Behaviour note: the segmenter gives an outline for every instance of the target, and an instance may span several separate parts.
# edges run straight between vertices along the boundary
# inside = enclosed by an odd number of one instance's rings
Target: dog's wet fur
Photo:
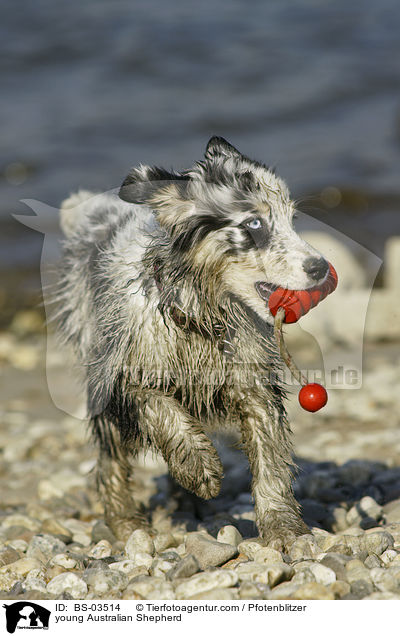
[[[86,377],[89,411],[93,433],[99,444],[98,487],[104,505],[106,522],[118,537],[125,540],[135,528],[146,526],[146,513],[137,502],[131,462],[141,448],[150,447],[161,453],[177,483],[205,500],[218,495],[224,470],[208,434],[228,426],[237,430],[250,465],[257,526],[263,543],[286,550],[297,536],[308,532],[292,490],[293,466],[290,429],[284,407],[285,389],[280,379],[282,364],[273,335],[273,318],[268,309],[268,295],[278,286],[303,290],[324,280],[329,269],[321,255],[297,235],[291,223],[295,209],[284,181],[264,165],[246,157],[221,137],[212,137],[203,158],[190,169],[179,173],[142,165],[130,171],[119,192],[95,195],[85,191],[71,196],[62,205],[61,220],[66,236],[60,273],[58,322],[65,341],[73,343]]]

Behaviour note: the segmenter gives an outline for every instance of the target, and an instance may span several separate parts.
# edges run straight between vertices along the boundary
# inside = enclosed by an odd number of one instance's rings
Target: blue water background
[[[3,1],[0,24],[1,122],[0,265],[15,267],[38,263],[41,242],[35,234],[9,218],[11,213],[30,213],[20,200],[33,197],[56,207],[68,193],[82,187],[101,191],[118,186],[131,166],[140,162],[185,169],[201,156],[210,135],[221,134],[246,154],[275,166],[297,197],[310,196],[332,187],[357,193],[348,209],[321,211],[320,217],[379,253],[387,236],[400,232],[400,3],[396,0],[314,0],[192,1],[128,0],[33,0]],[[48,231],[55,228],[56,218],[49,213]],[[318,207],[310,200],[311,213],[318,215]]]

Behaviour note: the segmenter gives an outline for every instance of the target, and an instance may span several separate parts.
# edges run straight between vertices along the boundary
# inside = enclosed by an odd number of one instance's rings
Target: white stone
[[[40,578],[34,577],[28,577],[23,583],[23,587],[24,591],[33,591],[43,593],[41,592],[46,592],[46,584],[44,580]]]
[[[108,594],[111,592],[119,592],[127,586],[128,582],[128,576],[124,573],[120,571],[107,569],[108,570],[102,570],[98,568],[91,568],[85,571],[84,576],[84,580],[89,587],[90,593],[101,594]]]
[[[88,590],[87,586],[84,580],[75,574],[73,573],[63,573],[51,579],[47,585],[47,590],[50,594],[54,594],[56,596],[61,596],[63,593],[67,593],[71,595],[73,599],[81,599],[85,598]]]
[[[255,583],[261,583],[270,585],[272,587],[284,581],[290,580],[294,574],[294,569],[290,566],[284,563],[277,563],[265,564],[253,562],[248,562],[246,563],[240,563],[235,567],[235,571],[237,574],[240,581],[244,581],[249,580]]]
[[[268,595],[268,600],[280,600],[289,599],[293,595],[294,595],[298,588],[300,587],[299,584],[293,581],[284,582],[275,587]]]
[[[92,529],[93,523],[87,522],[72,518],[70,518],[63,521],[63,525],[74,535],[80,533],[86,534],[90,534]]]
[[[306,567],[296,572],[296,573],[291,580],[291,582],[297,585],[302,585],[311,582],[315,582],[316,578],[312,571],[311,571],[310,567]]]
[[[30,578],[44,578],[45,574],[45,568],[42,563],[38,568],[33,568],[32,571],[31,569],[27,575],[26,580]]]
[[[144,566],[137,566],[133,560],[125,559],[124,560],[115,562],[110,564],[109,566],[111,570],[116,570],[128,575],[129,575],[139,567],[143,568],[143,572],[147,572],[148,568]]]
[[[317,541],[314,536],[310,534],[311,535],[304,535],[299,537],[294,541],[289,550],[289,554],[292,561],[302,560],[306,559],[314,559],[320,552]]]
[[[393,566],[388,569],[380,568],[372,568],[370,571],[370,575],[373,582],[379,591],[386,592],[395,592],[400,593],[400,566]]]
[[[380,556],[380,558],[386,565],[392,562],[395,558],[399,557],[399,552],[398,554],[397,550],[391,549],[386,549]]]
[[[163,577],[171,569],[177,564],[160,558],[153,559],[153,562],[151,568],[151,573],[156,576]]]
[[[176,547],[175,550],[178,554],[180,557],[186,556],[187,552],[185,543],[182,543]]]
[[[194,575],[177,586],[175,591],[177,599],[184,599],[203,592],[217,588],[228,588],[234,586],[238,581],[238,576],[236,572],[219,569],[221,570],[210,571],[197,574]]]
[[[155,552],[161,552],[169,548],[174,547],[178,544],[174,536],[170,533],[160,533],[155,536],[154,541]]]
[[[0,589],[3,591],[8,591],[12,588],[14,584],[18,582],[18,577],[14,574],[8,573],[10,572],[2,573],[0,571]]]
[[[186,540],[186,548],[188,553],[193,555],[197,560],[202,570],[208,569],[209,567],[218,566],[229,561],[237,555],[237,548],[230,544],[216,541],[212,536],[209,536],[201,532],[188,533]]]
[[[349,525],[352,525],[356,523],[360,523],[361,520],[368,516],[376,520],[380,519],[382,515],[382,507],[371,497],[365,496],[358,502],[348,511],[346,516],[346,520]]]
[[[50,562],[50,566],[52,566],[56,565],[62,567],[66,569],[72,569],[77,565],[77,561],[69,555],[66,553],[61,553],[56,555],[52,558]]]
[[[148,577],[146,580],[138,581],[129,585],[123,598],[130,598],[132,592],[140,595],[144,599],[152,599],[171,600],[176,598],[172,584],[158,577]]]
[[[146,553],[150,555],[154,555],[155,549],[154,542],[146,531],[141,529],[137,529],[131,534],[126,543],[125,548],[125,554],[130,558],[134,558],[135,553]]]
[[[82,545],[82,546],[87,547],[91,544],[91,537],[87,534],[82,532],[78,532],[74,534],[73,535],[73,541]]]
[[[15,539],[8,541],[4,544],[20,552],[26,552],[28,548],[28,542],[22,539]]]
[[[108,540],[102,539],[88,552],[88,556],[98,559],[104,558],[110,556],[112,552],[112,547]]]
[[[47,534],[42,535],[35,535],[30,542],[27,551],[27,556],[39,559],[41,561],[46,561],[53,557],[56,553],[65,553],[66,544],[57,538]]]
[[[283,558],[281,552],[272,548],[266,547],[262,547],[261,549],[255,552],[254,557],[254,561],[260,563],[276,563],[283,562]]]
[[[150,568],[153,562],[153,557],[149,554],[145,552],[133,552],[135,553],[130,553],[131,559],[134,563],[135,567],[142,566],[147,567],[145,568]]]
[[[9,564],[5,565],[0,568],[0,573],[4,574],[9,573],[21,578],[27,575],[31,570],[36,569],[40,569],[41,565],[40,561],[35,558],[24,557]]]
[[[244,540],[242,536],[235,526],[228,525],[222,527],[219,531],[217,537],[218,542],[226,543],[236,547]]]
[[[350,584],[358,580],[370,581],[370,571],[362,562],[355,558],[354,560],[347,562],[345,566],[346,572],[346,579]]]
[[[389,548],[393,548],[394,540],[392,536],[386,530],[381,532],[374,532],[370,534],[366,532],[365,540],[366,548],[369,554],[375,554],[379,556]]]
[[[254,559],[255,553],[259,551],[263,546],[258,542],[250,540],[244,540],[237,546],[240,553],[246,555],[250,559]]]

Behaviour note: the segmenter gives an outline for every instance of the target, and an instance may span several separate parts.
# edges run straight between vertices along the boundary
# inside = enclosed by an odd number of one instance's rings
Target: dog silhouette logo
[[[6,604],[3,605],[6,611],[6,628],[9,634],[13,634],[16,629],[48,629],[50,616],[51,612],[47,609],[35,603],[20,601],[8,605]]]

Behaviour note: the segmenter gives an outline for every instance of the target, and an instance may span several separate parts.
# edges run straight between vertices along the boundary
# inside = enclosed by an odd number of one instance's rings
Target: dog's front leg
[[[97,466],[97,488],[104,506],[104,514],[106,523],[118,539],[125,541],[135,529],[148,527],[148,520],[145,514],[143,505],[137,501],[139,485],[132,478],[132,461],[137,455],[139,444],[132,445],[128,448],[122,444],[119,432],[116,426],[101,416],[93,417],[92,423],[93,431],[100,446],[99,460]]]
[[[185,408],[176,400],[159,392],[148,392],[145,397],[142,418],[142,427],[152,441],[153,445],[159,450],[167,463],[171,474],[182,487],[205,499],[209,499],[218,495],[220,488],[223,470],[218,454],[212,443],[203,431],[200,422],[193,418]]]
[[[263,403],[261,395],[247,394],[241,402],[240,409],[242,413],[241,424],[242,441],[249,460],[252,476],[252,491],[255,501],[256,523],[263,542],[279,549],[287,549],[296,537],[310,531],[300,516],[300,507],[294,497],[292,487],[292,473],[293,463],[289,436],[290,430],[285,417],[283,408],[271,402]]]

